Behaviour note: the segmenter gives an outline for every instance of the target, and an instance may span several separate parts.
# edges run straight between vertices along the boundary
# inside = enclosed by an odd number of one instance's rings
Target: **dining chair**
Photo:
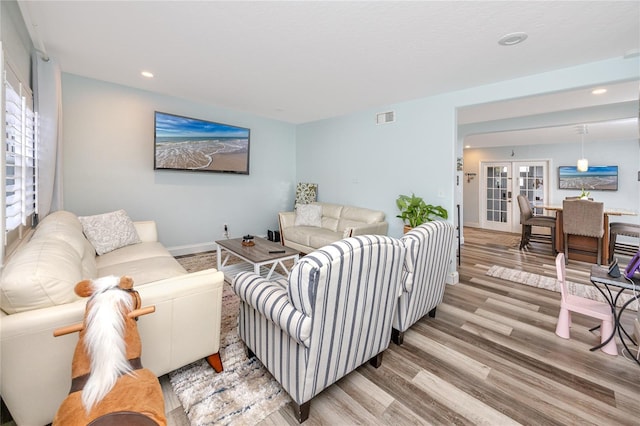
[[[522,226],[522,232],[521,236],[520,249],[522,249],[528,245],[531,241],[542,242],[550,241],[552,248],[552,255],[556,254],[555,234],[556,224],[556,218],[552,216],[534,215],[529,200],[524,196],[520,194],[517,197],[518,204],[520,209],[520,222]],[[533,233],[532,228],[534,226],[545,227],[550,228],[550,236],[543,234]]]
[[[558,253],[556,260],[557,279],[559,284],[561,295],[561,301],[560,310],[555,333],[559,336],[566,339],[570,339],[571,316],[571,312],[579,313],[594,318],[601,320],[600,328],[601,340],[602,344],[613,334],[615,320],[609,304],[602,302],[570,294],[567,288],[566,279],[566,272],[565,257],[564,253]],[[602,351],[610,355],[619,355],[614,337],[601,348]],[[595,330],[598,326],[589,330]]]
[[[597,264],[601,266],[602,260],[602,238],[604,234],[604,203],[580,199],[569,200],[565,199],[563,202],[563,224],[564,250],[565,262],[567,262],[569,253],[568,240],[569,235],[592,237],[597,238]]]
[[[619,222],[610,223],[609,232],[609,254],[608,263],[612,262],[614,257],[614,252],[616,252],[630,256],[633,256],[640,248],[640,244],[635,246],[627,243],[620,243],[617,239],[618,236],[632,237],[633,238],[640,239],[640,225],[636,224]]]

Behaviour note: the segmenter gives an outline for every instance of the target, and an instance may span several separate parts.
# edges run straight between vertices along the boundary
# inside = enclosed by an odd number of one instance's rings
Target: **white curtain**
[[[38,204],[37,212],[40,219],[44,218],[49,212],[63,209],[62,148],[62,112],[61,89],[61,74],[59,66],[55,60],[50,57],[46,62],[37,53],[32,56],[33,72],[33,86],[35,109],[39,117]]]

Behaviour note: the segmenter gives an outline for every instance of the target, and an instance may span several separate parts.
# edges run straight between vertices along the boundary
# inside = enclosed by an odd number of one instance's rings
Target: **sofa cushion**
[[[3,269],[0,284],[0,306],[4,312],[10,314],[69,303],[79,299],[74,292],[74,287],[82,278],[82,269],[80,256],[74,247],[61,240],[40,238],[29,242],[11,257]]]
[[[159,242],[144,242],[142,243],[126,246],[114,251],[105,254],[96,258],[96,262],[98,271],[110,266],[154,257],[167,257],[173,260],[173,257],[167,249]]]
[[[341,215],[343,207],[342,205],[333,204],[325,203],[317,203],[322,206],[322,227],[332,231],[338,231],[338,221]]]
[[[153,257],[115,264],[98,269],[98,276],[105,276],[110,275],[121,276],[125,275],[132,278],[135,286],[141,285],[186,274],[188,272],[172,257],[160,256],[158,257]]]
[[[61,240],[66,242],[74,248],[82,258],[84,254],[87,241],[83,233],[82,225],[75,215],[66,211],[56,211],[46,216],[38,225],[35,230],[31,240],[51,238]]]
[[[81,257],[82,269],[82,279],[93,279],[98,277],[97,272],[96,257],[96,253],[94,247],[85,237],[84,242],[84,251]]]
[[[335,242],[336,241],[342,239],[342,234],[323,228],[298,226],[298,227],[287,228],[286,232],[288,241],[306,246],[319,247],[326,245],[325,241]],[[319,245],[314,244],[315,241]]]
[[[294,226],[301,226],[322,227],[322,207],[318,205],[314,204],[299,204],[296,209]]]
[[[339,221],[337,230],[342,231],[349,227],[356,227],[363,224],[370,224],[378,222],[383,222],[385,218],[384,212],[362,208],[349,206],[344,206]]]
[[[84,233],[95,248],[98,255],[102,255],[119,248],[138,243],[141,241],[139,237],[132,221],[124,210],[118,210],[113,212],[91,216],[82,216],[78,218],[82,225]]]
[[[333,231],[323,229],[322,232],[316,232],[309,236],[309,245],[312,247],[316,247],[320,248],[333,243],[339,240],[344,239],[342,233],[333,232]]]

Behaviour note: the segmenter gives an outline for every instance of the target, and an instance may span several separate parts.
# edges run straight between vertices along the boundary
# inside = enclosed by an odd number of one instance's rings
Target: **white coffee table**
[[[299,252],[292,249],[259,237],[254,237],[254,246],[246,246],[242,245],[242,238],[228,239],[220,240],[216,241],[217,247],[217,269],[225,274],[225,281],[230,283],[238,273],[246,271],[251,271],[268,279],[286,277],[275,270],[278,265],[288,274],[289,270],[283,262],[287,260],[293,260],[294,264],[299,260]],[[240,263],[227,264],[231,256],[235,256],[241,259]]]

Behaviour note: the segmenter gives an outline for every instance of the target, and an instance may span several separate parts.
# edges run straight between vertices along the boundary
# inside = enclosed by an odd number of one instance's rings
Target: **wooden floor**
[[[381,424],[386,425],[438,424],[537,425],[638,425],[640,416],[640,367],[624,356],[613,357],[598,351],[590,353],[589,348],[599,341],[599,336],[588,331],[595,321],[577,314],[573,315],[572,339],[568,340],[557,337],[554,332],[559,308],[560,294],[486,276],[485,271],[494,264],[555,277],[554,261],[548,245],[540,244],[523,251],[518,250],[518,235],[489,232],[466,227],[459,284],[447,286],[444,301],[438,308],[436,318],[425,317],[407,332],[402,347],[392,343],[384,353],[382,366],[376,370],[367,363],[312,399],[310,417],[305,425]],[[570,281],[588,283],[590,264],[570,261],[567,275]],[[259,424],[264,425],[297,424],[288,405]],[[170,425],[189,424],[177,407],[171,411]],[[633,316],[629,311],[623,323],[632,331]],[[628,258],[620,258],[621,263],[628,262]]]

